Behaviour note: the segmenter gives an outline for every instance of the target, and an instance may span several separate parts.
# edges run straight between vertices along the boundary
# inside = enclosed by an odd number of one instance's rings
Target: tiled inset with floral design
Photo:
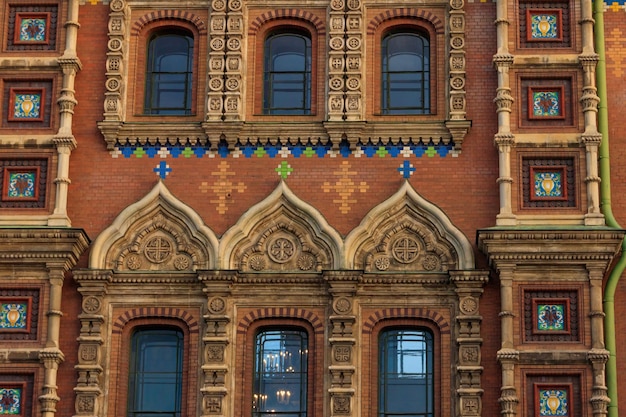
[[[17,44],[23,43],[28,44],[44,44],[48,43],[49,36],[48,31],[49,31],[50,13],[17,13],[16,18],[16,30],[14,36],[14,43]]]
[[[565,171],[565,166],[554,166],[550,167],[530,167],[531,173],[532,187],[531,200],[567,200],[567,179]]]
[[[32,306],[32,301],[30,297],[18,298],[9,297],[11,298],[0,298],[0,332],[5,331],[15,331],[30,332],[30,317]]]
[[[10,99],[9,108],[9,121],[42,121],[44,114],[44,88],[31,88],[27,89],[21,88],[11,88],[9,95]]]
[[[23,385],[5,384],[0,383],[0,415],[22,415],[22,406],[24,389]]]
[[[527,9],[527,20],[528,24],[527,39],[529,41],[562,41],[562,14],[561,10],[555,9]]]
[[[530,87],[529,89],[529,114],[529,118],[534,119],[561,119],[565,118],[563,102],[563,86],[551,87]]]
[[[39,179],[40,171],[39,167],[34,166],[32,167],[5,167],[3,175],[4,180],[2,198],[3,201],[37,201],[39,194]]]
[[[553,417],[557,416],[564,417],[572,416],[571,410],[572,408],[570,398],[571,386],[566,384],[535,384],[535,391],[536,416],[543,417]]]

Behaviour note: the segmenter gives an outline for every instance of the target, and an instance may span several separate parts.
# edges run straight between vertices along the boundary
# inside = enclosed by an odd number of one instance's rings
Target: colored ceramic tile
[[[551,172],[547,172],[535,172],[533,180],[534,182],[534,193],[536,197],[563,197],[562,178],[562,171],[555,171]]]
[[[563,112],[562,103],[562,96],[560,90],[537,91],[533,90],[531,94],[532,110],[532,118],[549,118],[562,117]]]
[[[565,321],[565,315],[566,313],[564,304],[537,304],[537,321],[536,325],[538,330],[543,331],[562,331],[566,330]]]
[[[14,40],[14,44],[48,44],[49,38],[50,13],[23,13],[18,12],[16,15],[16,26]]]
[[[9,121],[43,121],[43,116],[44,90],[40,88],[21,89],[15,88],[10,88],[10,106]]]
[[[545,11],[529,10],[528,13],[529,35],[529,40],[548,40],[552,41],[561,39],[560,31],[561,33],[560,11]]]
[[[7,387],[0,386],[0,415],[21,415],[23,388],[19,387]]]
[[[40,172],[39,167],[5,167],[3,174],[4,179],[3,184],[2,201],[36,201],[39,197],[39,176]]]
[[[29,307],[27,300],[16,300],[16,302],[0,302],[0,330],[28,330],[28,319]]]
[[[540,387],[537,391],[539,408],[538,416],[542,417],[569,416],[569,389],[565,387],[561,388],[554,388]]]

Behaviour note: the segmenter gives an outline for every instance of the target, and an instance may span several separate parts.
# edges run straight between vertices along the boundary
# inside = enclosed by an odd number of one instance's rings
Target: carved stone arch
[[[376,16],[369,22],[367,29],[367,34],[373,34],[380,25],[387,20],[407,17],[419,19],[427,22],[432,25],[437,34],[444,33],[445,29],[444,23],[435,15],[431,12],[426,10],[413,8],[402,8],[400,9],[394,9]]]
[[[237,223],[222,236],[219,255],[221,269],[233,269],[248,272],[276,271],[283,272],[318,272],[322,270],[342,268],[342,257],[343,241],[338,232],[330,226],[320,212],[300,199],[281,181],[277,188],[264,200],[251,208],[241,217]]]
[[[215,235],[202,221],[197,213],[172,195],[160,180],[151,191],[142,199],[123,210],[109,227],[102,232],[93,243],[89,263],[91,269],[111,269],[122,272],[129,271],[157,270],[162,271],[194,271],[198,269],[214,269],[218,241]]]
[[[138,36],[145,26],[154,21],[160,20],[179,21],[185,21],[190,23],[196,27],[199,34],[207,34],[207,26],[200,16],[188,11],[182,10],[162,10],[157,12],[151,12],[136,20],[131,27],[131,35]]]
[[[456,228],[442,210],[419,195],[406,181],[395,194],[369,212],[358,226],[346,238],[345,245],[348,268],[361,269],[369,272],[402,271],[446,272],[450,270],[474,270],[474,253],[470,242],[460,230]]]
[[[293,19],[305,21],[311,24],[315,27],[318,36],[324,36],[326,31],[324,21],[319,17],[307,11],[296,8],[284,8],[286,9],[281,9],[264,13],[251,22],[250,22],[248,34],[251,35],[255,35],[264,24],[271,21],[279,19]]]
[[[451,334],[451,327],[448,321],[438,312],[425,307],[421,308],[405,308],[392,308],[382,309],[372,314],[365,320],[362,330],[364,334],[371,334],[375,326],[380,322],[384,320],[404,318],[416,318],[432,322],[439,330],[440,334]]]
[[[242,318],[237,327],[237,333],[241,334],[246,333],[247,330],[255,321],[270,318],[292,318],[304,320],[310,324],[315,334],[323,334],[325,329],[324,324],[320,318],[313,312],[305,309],[292,307],[265,307],[267,308],[258,309],[247,314]]]

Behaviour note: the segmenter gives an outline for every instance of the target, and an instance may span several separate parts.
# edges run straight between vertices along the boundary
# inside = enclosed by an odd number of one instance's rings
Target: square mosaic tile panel
[[[7,42],[6,49],[10,51],[54,51],[56,48],[58,13],[59,6],[52,1],[46,4],[38,5],[9,5],[8,21],[5,26]]]
[[[571,384],[535,384],[535,414],[539,417],[568,417],[573,415],[572,408],[571,394],[572,390]]]
[[[13,415],[18,416],[22,415],[23,408],[22,404],[24,400],[24,385],[6,384],[0,383],[0,415]]]
[[[546,291],[531,289],[523,289],[523,310],[524,342],[573,342],[580,341],[580,326],[578,298],[578,289],[570,289]]]
[[[35,159],[0,159],[0,187],[2,187],[0,198],[0,209],[30,209],[45,208],[46,204],[48,169],[49,160],[47,158]]]
[[[529,86],[528,91],[529,96],[528,99],[529,111],[528,109],[529,118],[538,120],[543,119],[565,119],[565,115],[563,86],[549,87],[541,87]]]
[[[9,94],[10,100],[8,116],[8,121],[44,121],[45,101],[45,90],[41,88],[29,89],[11,88]]]
[[[36,340],[38,336],[40,305],[40,290],[36,288],[5,288],[0,290],[0,341],[19,341]]]
[[[520,180],[521,184],[520,194],[521,209],[536,208],[544,209],[551,208],[557,209],[566,208],[578,209],[579,201],[577,186],[577,180],[578,167],[574,157],[540,157],[536,158],[524,155],[521,158]]]
[[[527,33],[527,41],[562,41],[562,11],[559,9],[529,9],[526,11]]]

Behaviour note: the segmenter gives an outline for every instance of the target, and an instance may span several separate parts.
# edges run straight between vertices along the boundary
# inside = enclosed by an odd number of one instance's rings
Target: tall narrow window
[[[429,39],[417,33],[401,33],[391,32],[382,39],[382,114],[428,114],[430,110],[430,62]]]
[[[140,329],[133,334],[131,341],[128,404],[128,417],[181,417],[182,389],[183,338],[183,334],[179,329]]]
[[[176,33],[158,33],[151,37],[148,45],[144,113],[155,115],[186,115],[191,114],[192,82],[193,52],[193,39],[186,31]]]
[[[282,330],[263,330],[256,336],[255,343],[256,349],[255,354],[253,392],[253,417],[279,416],[284,417],[307,417],[307,387],[308,337],[306,332],[297,329],[289,330]]]
[[[263,113],[273,115],[307,115],[311,113],[311,38],[306,34],[277,32],[272,34],[265,40]]]
[[[416,329],[392,329],[381,332],[379,343],[379,417],[393,417],[397,416],[410,417],[434,417],[434,386],[433,363],[433,341],[432,334],[428,331]]]

